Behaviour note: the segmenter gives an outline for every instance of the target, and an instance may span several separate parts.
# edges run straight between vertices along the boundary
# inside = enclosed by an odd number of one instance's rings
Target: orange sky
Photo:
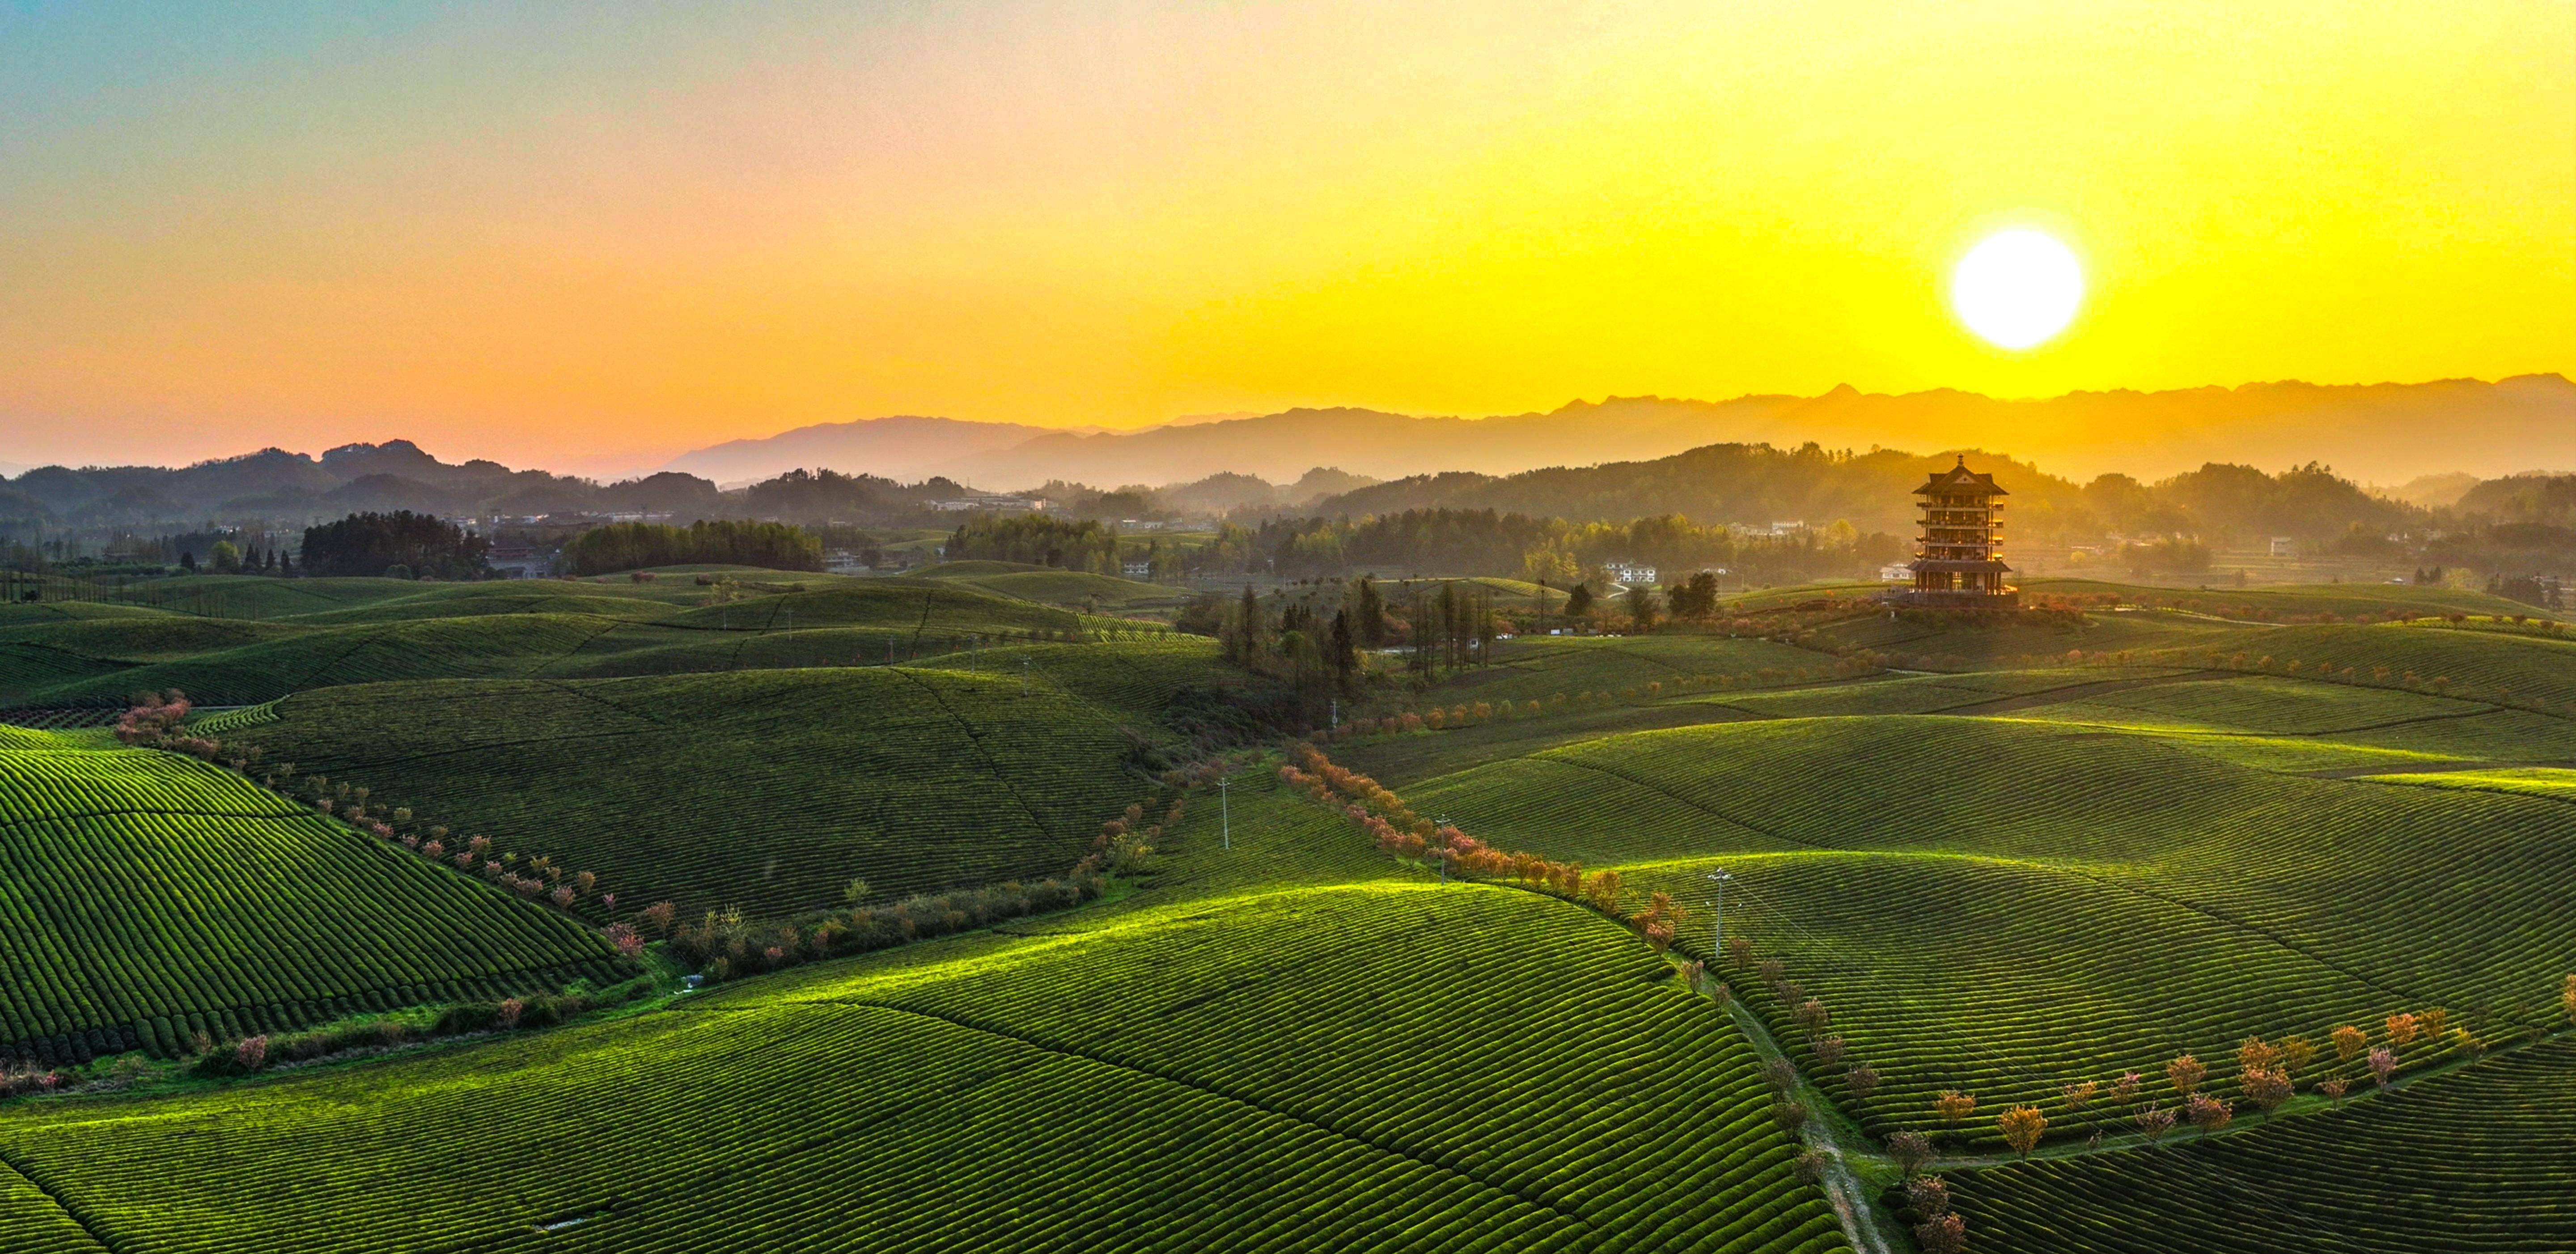
[[[1549,408],[1577,396],[1957,387],[2013,395],[2292,378],[2351,383],[2576,369],[2576,5],[1674,3],[748,5],[591,8],[447,7],[417,16],[264,6],[255,16],[108,4],[0,9],[0,463],[179,459],[407,435],[440,455],[616,471],[719,440],[889,412],[1108,426],[1311,403],[1470,414]],[[2066,335],[2021,355],[1992,350],[1961,331],[1940,298],[1946,267],[1983,232],[2009,222],[2047,226],[2083,257],[2091,293]]]

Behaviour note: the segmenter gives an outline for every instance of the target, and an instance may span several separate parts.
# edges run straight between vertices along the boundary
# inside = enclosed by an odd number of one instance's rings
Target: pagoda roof
[[[2010,572],[2012,568],[1999,559],[1945,559],[1917,558],[1908,563],[1908,568],[1914,570],[1965,572],[1989,571],[1994,572]]]
[[[1971,471],[1966,468],[1963,453],[1952,470],[1932,473],[1925,485],[1915,490],[1915,494],[1954,493],[1994,496],[2009,495],[2008,491],[1998,486],[1990,474]]]

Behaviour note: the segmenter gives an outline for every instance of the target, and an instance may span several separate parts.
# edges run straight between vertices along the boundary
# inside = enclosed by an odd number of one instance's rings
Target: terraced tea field
[[[427,1001],[553,989],[574,978],[606,978],[619,964],[608,944],[573,922],[333,823],[218,769],[168,753],[83,747],[43,733],[13,731],[0,741],[0,1026],[0,1058],[31,1057],[58,1064],[135,1049],[176,1055],[198,1031],[220,1040]]]
[[[2395,1254],[2418,1251],[2498,1252],[2576,1249],[2576,1039],[2564,1038],[2336,1111],[2282,1119],[2235,1136],[2186,1143],[2143,1154],[2018,1164],[1956,1174],[1950,1180],[1976,1249],[2024,1254],[2032,1251],[2157,1252],[2181,1248],[2240,1254],[2313,1249]]]
[[[1030,653],[1025,695],[1017,656],[987,657],[984,672],[896,666],[583,681],[465,681],[359,686],[291,697],[241,738],[303,772],[371,787],[378,806],[404,806],[457,834],[491,836],[497,849],[596,873],[600,889],[634,903],[671,899],[688,914],[728,907],[773,916],[837,906],[853,877],[885,896],[1060,874],[1085,852],[1098,829],[1147,787],[1129,764],[1130,727],[1150,727],[1155,707],[1205,672],[1205,645],[1077,645]]]
[[[103,1123],[75,1104],[0,1114],[0,1154],[119,1250],[360,1251],[514,1246],[607,1250],[1087,1249],[1376,1250],[1670,1249],[1819,1252],[1847,1248],[1822,1197],[1792,1177],[1793,1144],[1772,1124],[1754,1056],[1705,1002],[1674,990],[1652,953],[1606,922],[1507,890],[1324,889],[1214,901],[1075,937],[1029,940],[960,960],[802,973],[649,1017],[297,1082],[138,1105]]]
[[[0,1016],[42,1013],[57,1054],[175,1045],[203,984],[217,1036],[393,1002],[489,995],[560,945],[557,975],[610,953],[599,925],[657,899],[806,928],[864,878],[869,901],[1059,874],[1175,763],[1195,764],[1178,813],[1154,794],[1153,849],[1096,899],[748,977],[581,1023],[225,1087],[0,1100],[0,1248],[67,1251],[720,1250],[1914,1250],[1899,1135],[1929,1134],[1970,1251],[2552,1250],[2576,1246],[2565,1141],[2576,1077],[2576,919],[2565,890],[2576,863],[2576,645],[2527,624],[2380,621],[2392,613],[2492,613],[2487,597],[2438,589],[2170,590],[2051,582],[2052,593],[2132,601],[1986,622],[1819,610],[1820,589],[1779,589],[1734,605],[1789,642],[1693,631],[1510,641],[1498,660],[1422,688],[1387,673],[1345,696],[1345,717],[1442,709],[1439,729],[1319,736],[1321,751],[1400,793],[1308,793],[1287,737],[1226,742],[1189,721],[1247,691],[1210,641],[1081,611],[1143,604],[1099,577],[968,562],[900,580],[726,573],[750,593],[711,604],[694,574],[548,585],[320,587],[304,611],[227,621],[124,606],[0,616],[0,683],[100,694],[179,674],[238,705],[189,726],[450,829],[598,877],[568,913],[525,904],[187,758],[0,728],[0,762],[88,762],[98,799],[0,830]],[[2138,1103],[2182,1109],[2165,1065],[2188,1052],[2233,1123],[2144,1145]],[[2277,1111],[2237,1052],[2252,1037],[2318,1046]],[[1436,866],[1418,842],[1440,822],[1517,856]],[[2000,1113],[2025,1105],[2047,1117],[2029,1161],[2010,1159]],[[1740,960],[1713,943],[1718,868]]]

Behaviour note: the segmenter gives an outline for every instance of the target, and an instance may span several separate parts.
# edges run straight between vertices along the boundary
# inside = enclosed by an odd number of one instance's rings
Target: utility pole
[[[1712,873],[1704,873],[1702,877],[1713,882],[1716,887],[1716,901],[1713,916],[1711,961],[1721,958],[1723,951],[1723,893],[1725,885],[1736,878],[1720,867]]]
[[[1221,775],[1218,782],[1220,790],[1221,806],[1221,836],[1223,849],[1230,852],[1230,775]]]
[[[1445,816],[1435,817],[1434,851],[1439,865],[1440,884],[1445,886],[1448,881],[1446,872],[1448,857],[1448,851],[1444,833],[1448,826]]]
[[[1025,698],[1029,693],[1029,671],[1030,659],[1024,656],[1022,668],[1022,689],[1021,696]]]

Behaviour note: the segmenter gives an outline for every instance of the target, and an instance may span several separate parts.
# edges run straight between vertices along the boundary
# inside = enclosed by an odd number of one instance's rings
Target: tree
[[[2247,1097],[2259,1108],[2267,1113],[2274,1110],[2289,1099],[2294,1094],[2294,1086],[2285,1073],[2276,1069],[2262,1069],[2245,1072],[2240,1085]]]
[[[399,564],[417,578],[474,579],[488,574],[489,541],[458,525],[432,515],[398,511],[389,514],[359,513],[305,530],[301,549],[307,574],[323,576],[380,576]]]
[[[2562,991],[2562,1005],[2571,1019],[2576,1019],[2576,974],[2570,974],[2566,978]]]
[[[1966,1249],[1965,1224],[1963,1217],[1956,1213],[1947,1213],[1919,1223],[1915,1230],[1918,1246],[1926,1254],[1959,1254]]]
[[[2193,1124],[2206,1134],[2216,1132],[2226,1127],[2232,1120],[2232,1109],[2228,1103],[2205,1094],[2194,1094],[2187,1101],[2188,1116]]]
[[[1935,1097],[1933,1105],[1937,1113],[1948,1123],[1955,1125],[1972,1115],[1978,1102],[1973,1094],[1952,1090],[1943,1090]]]
[[[1345,693],[1352,691],[1356,685],[1360,667],[1358,648],[1349,610],[1345,608],[1335,612],[1328,636],[1328,662],[1335,675],[1338,687]]]
[[[2176,1058],[2166,1069],[2169,1081],[2178,1096],[2188,1098],[2194,1094],[2206,1076],[2206,1068],[2192,1055],[2186,1054]]]
[[[180,556],[180,566],[183,571],[193,575],[198,569],[198,564],[192,552],[183,551]]]
[[[2366,1032],[2350,1025],[2341,1025],[2332,1030],[2330,1038],[2336,1049],[2339,1062],[2349,1062],[2361,1052],[2367,1042]]]
[[[788,523],[735,520],[702,520],[685,527],[647,523],[616,523],[583,531],[566,544],[560,557],[568,573],[583,575],[612,573],[646,567],[699,563],[751,566],[788,571],[823,571],[823,545],[820,537]],[[952,540],[951,557],[961,557]]]
[[[1357,581],[1353,601],[1357,616],[1353,625],[1360,642],[1371,648],[1384,647],[1389,635],[1384,601],[1371,576],[1364,575]]]
[[[1875,1088],[1881,1079],[1880,1073],[1873,1067],[1863,1064],[1851,1069],[1845,1076],[1845,1086],[1855,1099],[1866,1099]]]
[[[1930,1140],[1920,1133],[1912,1131],[1899,1131],[1888,1139],[1889,1154],[1907,1177],[1917,1176],[1934,1157],[1934,1151]]]
[[[1587,623],[1594,610],[1595,598],[1587,583],[1577,583],[1570,592],[1565,611],[1570,625],[1579,626]]]
[[[219,540],[211,547],[210,562],[215,572],[221,574],[239,574],[243,567],[240,550],[230,540]]]
[[[1915,1176],[1906,1180],[1904,1186],[1905,1205],[1920,1219],[1926,1219],[1950,1213],[1950,1200],[1946,1182],[1938,1176]]]
[[[1818,1000],[1810,998],[1802,1002],[1794,1013],[1794,1019],[1805,1034],[1813,1036],[1827,1026],[1830,1020],[1829,1010]]]
[[[2155,1102],[2149,1101],[2140,1106],[2133,1115],[2133,1119],[2147,1143],[2154,1144],[2171,1131],[2177,1122],[2173,1111],[2159,1107]]]
[[[2402,1047],[2412,1044],[2418,1033],[2418,1020],[2414,1014],[2401,1012],[2387,1017],[2385,1023],[2388,1038],[2394,1046]]]
[[[2025,1105],[2009,1109],[1998,1116],[1998,1125],[2007,1143],[2021,1156],[2026,1157],[2039,1142],[2047,1127],[2049,1121],[2037,1107]]]
[[[1629,586],[1624,599],[1635,630],[1642,633],[1652,630],[1659,612],[1658,598],[1652,587],[1646,583],[1638,582]]]
[[[2097,1091],[2099,1086],[2096,1081],[2087,1080],[2063,1085],[2063,1092],[2066,1106],[2069,1112],[2077,1112],[2082,1111]]]
[[[2370,1049],[2368,1057],[2368,1066],[2379,1086],[2384,1089],[2390,1087],[2398,1065],[2395,1051],[2389,1047],[2381,1046]]]

